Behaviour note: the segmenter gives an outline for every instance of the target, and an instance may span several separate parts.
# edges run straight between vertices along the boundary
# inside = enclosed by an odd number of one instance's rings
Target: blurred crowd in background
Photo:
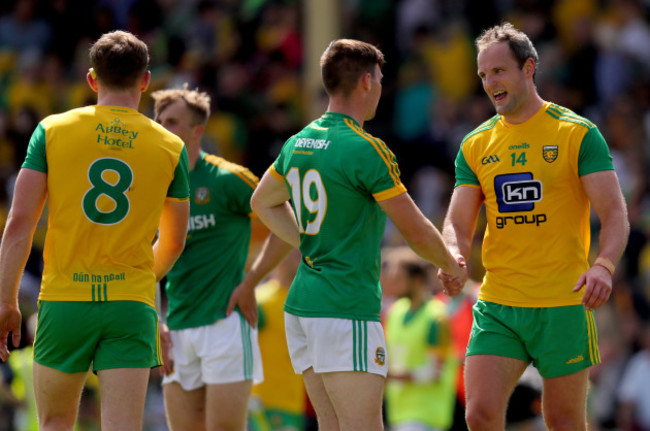
[[[463,136],[495,113],[476,76],[474,38],[484,29],[507,19],[530,36],[541,56],[536,81],[542,98],[570,108],[597,124],[608,143],[628,206],[632,229],[629,244],[615,276],[611,301],[596,312],[600,333],[601,364],[592,368],[589,413],[593,429],[627,429],[616,423],[622,394],[620,387],[635,354],[650,364],[650,335],[642,336],[650,320],[650,198],[647,175],[650,158],[650,0],[339,0],[341,37],[357,38],[377,45],[386,55],[382,96],[376,118],[365,125],[369,132],[382,138],[397,156],[404,182],[423,212],[440,228],[454,180],[454,159]],[[320,104],[324,111],[326,98],[310,101],[304,94],[304,4],[298,0],[6,0],[0,1],[0,227],[4,224],[13,188],[13,180],[24,159],[30,135],[44,116],[95,102],[96,98],[87,85],[88,48],[102,33],[121,28],[136,34],[150,46],[152,81],[149,91],[188,84],[212,95],[213,111],[205,135],[204,149],[250,168],[259,177],[275,158],[285,140],[309,122],[307,104]],[[35,237],[34,247],[21,288],[26,327],[36,306],[41,265],[41,248],[45,225]],[[8,384],[21,372],[2,364],[4,383],[0,388],[0,419],[10,417],[15,405],[26,408],[20,394]],[[162,403],[155,376],[145,429],[165,429]],[[473,280],[482,279],[479,237],[470,263]],[[400,245],[400,238],[389,225],[385,240],[386,247]],[[140,110],[151,117],[152,101],[145,93]],[[638,396],[640,403],[650,399],[650,382]],[[597,243],[598,226],[594,224],[593,243]],[[25,329],[24,344],[31,342]]]

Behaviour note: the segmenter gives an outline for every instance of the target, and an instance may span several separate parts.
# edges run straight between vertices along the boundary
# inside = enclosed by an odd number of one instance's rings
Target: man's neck
[[[110,106],[118,106],[130,108],[136,110],[138,110],[141,94],[140,92],[132,91],[112,91],[99,88],[98,94],[97,105]]]
[[[365,117],[363,108],[360,104],[347,100],[343,100],[340,98],[331,98],[327,108],[327,112],[332,112],[341,113],[352,117],[362,128],[364,123],[364,117]]]
[[[190,171],[193,170],[196,164],[200,157],[200,141],[195,143],[190,143],[189,146],[186,142],[186,148],[188,152],[188,157],[189,167]]]

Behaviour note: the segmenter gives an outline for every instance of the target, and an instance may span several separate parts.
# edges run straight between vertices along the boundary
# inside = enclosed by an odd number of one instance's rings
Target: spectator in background
[[[433,297],[430,277],[433,267],[425,260],[419,257],[407,246],[390,252],[385,281],[391,285],[386,287],[400,298],[388,308],[385,323],[387,348],[389,353],[389,368],[386,387],[387,420],[392,431],[436,431],[449,429],[453,419],[458,368],[458,360],[454,351],[445,303]]]
[[[618,392],[619,399],[618,420],[618,425],[621,431],[650,430],[650,320],[645,320],[640,337],[641,350],[632,356],[625,369]]]

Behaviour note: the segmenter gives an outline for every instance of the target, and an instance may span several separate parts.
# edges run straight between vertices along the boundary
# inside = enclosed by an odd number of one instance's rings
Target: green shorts
[[[501,356],[519,359],[528,363],[532,362],[544,378],[559,377],[577,372],[600,362],[597,333],[593,311],[588,311],[581,305],[541,308],[514,307],[478,300],[472,311],[474,319],[467,351],[467,356],[484,354]]]
[[[86,302],[64,301],[41,301],[39,305],[37,329],[34,344],[34,361],[40,364],[67,373],[86,372],[92,366],[94,371],[118,368],[152,368],[162,364],[157,315],[155,309],[144,303],[132,301]]]

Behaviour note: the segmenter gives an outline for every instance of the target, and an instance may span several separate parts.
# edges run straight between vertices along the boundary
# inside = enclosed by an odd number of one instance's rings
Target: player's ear
[[[192,130],[193,137],[197,139],[201,137],[205,130],[205,126],[202,124],[198,124],[194,126]]]
[[[523,66],[523,70],[527,77],[528,77],[532,78],[535,73],[536,68],[536,64],[534,60],[532,58],[528,58],[525,62]]]
[[[360,83],[364,91],[366,91],[366,92],[370,90],[372,85],[372,74],[368,72],[365,72],[360,79]]]
[[[144,93],[147,89],[150,83],[151,77],[151,72],[148,70],[143,74],[142,79],[140,85],[140,91]]]
[[[91,66],[91,69],[90,67],[86,76],[87,82],[89,86],[94,92],[98,92],[97,85],[97,76],[95,71]]]

